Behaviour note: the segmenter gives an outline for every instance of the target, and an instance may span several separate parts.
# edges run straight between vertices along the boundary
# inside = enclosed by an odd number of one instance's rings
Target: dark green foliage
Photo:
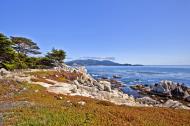
[[[42,57],[41,59],[40,57],[38,64],[41,65],[42,68],[52,68],[54,65],[52,60],[47,57]]]
[[[16,69],[16,64],[12,63],[4,63],[3,62],[2,67],[8,70],[12,70]]]
[[[54,65],[53,66],[53,61],[46,57],[27,57],[26,62],[29,68],[35,69],[38,68],[39,69],[40,68],[44,69],[48,68],[52,68]]]
[[[3,67],[7,69],[8,70],[20,69],[24,69],[28,68],[28,66],[26,62],[26,56],[25,56],[21,54],[15,53],[13,58],[11,62],[6,61],[6,62],[3,63]]]
[[[14,60],[16,65],[16,69],[24,69],[28,68],[27,61],[26,63],[27,56],[21,53],[17,53]]]
[[[31,40],[27,38],[21,37],[11,37],[12,42],[15,44],[13,48],[19,53],[21,53],[25,55],[30,54],[41,54],[39,51],[40,48],[38,47],[36,43]]]
[[[53,61],[54,65],[57,66],[61,65],[62,64],[64,59],[65,59],[66,55],[65,51],[60,49],[59,51],[59,49],[55,49],[53,48],[50,53],[49,51],[47,55],[46,56],[46,57]]]
[[[28,57],[27,56],[26,61],[28,67],[33,69],[38,68],[37,65],[37,64],[39,60],[39,58],[37,57]]]
[[[7,65],[12,63],[15,55],[15,52],[13,48],[12,47],[13,44],[10,39],[5,36],[4,34],[0,33],[0,67],[6,67]]]

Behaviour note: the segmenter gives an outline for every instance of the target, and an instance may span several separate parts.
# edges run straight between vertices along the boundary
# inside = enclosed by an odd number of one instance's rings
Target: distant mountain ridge
[[[98,60],[88,59],[86,60],[75,60],[66,62],[66,64],[72,66],[76,65],[85,66],[143,66],[138,64],[137,65],[127,64],[122,64],[107,60],[100,60],[102,61]]]

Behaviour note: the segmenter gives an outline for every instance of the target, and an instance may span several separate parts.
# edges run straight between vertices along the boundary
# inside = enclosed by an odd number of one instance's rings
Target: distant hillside
[[[76,65],[87,66],[133,66],[132,64],[122,64],[107,60],[101,60],[103,61],[97,60],[88,59],[86,60],[75,60],[67,62],[65,63],[68,65],[72,66]],[[140,65],[135,65],[135,66],[139,66]]]

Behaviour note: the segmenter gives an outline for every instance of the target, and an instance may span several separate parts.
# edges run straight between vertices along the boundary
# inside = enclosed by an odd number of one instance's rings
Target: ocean
[[[131,85],[138,84],[147,84],[149,85],[157,83],[161,81],[162,80],[170,80],[176,82],[183,83],[188,86],[190,87],[190,66],[171,66],[167,65],[169,66],[88,66],[86,67],[89,73],[95,78],[99,78],[103,77],[112,78],[113,75],[117,75],[122,77],[121,78],[116,80],[123,82],[122,83],[126,85],[126,87],[122,90],[128,94],[137,95],[133,90],[129,88]]]

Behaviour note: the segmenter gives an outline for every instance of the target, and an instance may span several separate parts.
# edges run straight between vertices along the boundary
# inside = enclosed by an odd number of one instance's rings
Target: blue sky
[[[63,49],[67,52],[68,57],[71,59],[75,59],[88,57],[92,57],[98,59],[115,59],[115,61],[123,63],[134,63],[157,65],[185,65],[190,64],[190,0],[1,0],[0,15],[1,15],[0,24],[0,32],[2,32],[9,36],[22,36],[30,38],[37,42],[41,49],[44,53],[48,51],[53,47]]]

